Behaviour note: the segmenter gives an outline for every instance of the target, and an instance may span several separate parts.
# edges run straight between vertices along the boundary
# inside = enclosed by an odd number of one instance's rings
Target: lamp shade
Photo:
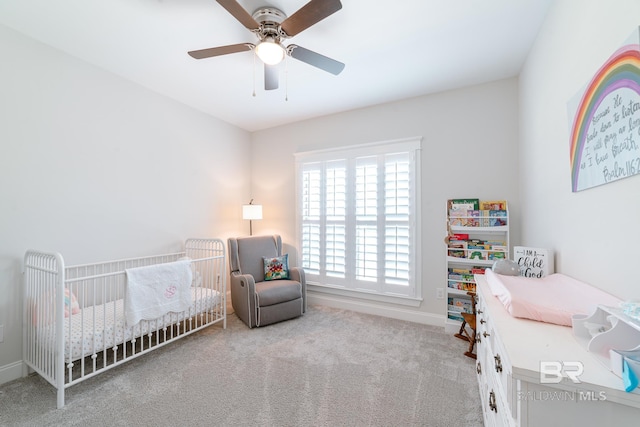
[[[258,220],[262,219],[262,205],[248,204],[243,205],[243,220]]]

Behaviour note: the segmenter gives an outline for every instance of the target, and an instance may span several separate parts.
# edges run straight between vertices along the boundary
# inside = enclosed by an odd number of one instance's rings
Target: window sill
[[[419,307],[423,300],[422,298],[416,297],[410,297],[387,294],[380,294],[363,290],[351,290],[325,285],[315,282],[307,282],[307,289],[313,292],[347,297],[357,299],[380,302],[413,307]]]

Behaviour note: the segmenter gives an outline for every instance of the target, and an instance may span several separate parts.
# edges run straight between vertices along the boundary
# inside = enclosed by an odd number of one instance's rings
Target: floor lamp
[[[251,199],[250,203],[243,205],[243,220],[249,220],[250,226],[250,237],[252,234],[252,220],[262,220],[262,205],[257,205],[253,204],[253,199]]]

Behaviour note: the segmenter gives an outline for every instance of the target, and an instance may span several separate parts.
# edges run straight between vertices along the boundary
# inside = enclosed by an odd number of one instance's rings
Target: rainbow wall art
[[[572,191],[575,192],[611,182],[640,173],[640,29],[638,29],[621,48],[616,51],[597,72],[584,90],[574,97],[569,106],[570,128],[570,159],[572,183]]]

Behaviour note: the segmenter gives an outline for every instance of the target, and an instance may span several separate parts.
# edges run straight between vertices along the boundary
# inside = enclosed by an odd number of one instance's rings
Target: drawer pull
[[[481,374],[482,373],[481,364],[480,362],[477,362],[477,366],[476,368],[477,374]]]
[[[485,331],[485,332],[482,333],[482,335],[486,338],[491,335]]]
[[[484,312],[481,310],[477,310],[477,314],[481,314]]]
[[[495,364],[495,368],[496,372],[502,372],[502,370],[501,357],[497,353],[494,357]]]
[[[481,319],[480,322],[482,324],[486,323],[487,322],[483,319]]]
[[[491,410],[497,413],[497,407],[495,394],[493,390],[491,390],[489,396],[489,404],[490,410]]]
[[[481,343],[481,335],[477,335],[476,338],[476,343]]]

